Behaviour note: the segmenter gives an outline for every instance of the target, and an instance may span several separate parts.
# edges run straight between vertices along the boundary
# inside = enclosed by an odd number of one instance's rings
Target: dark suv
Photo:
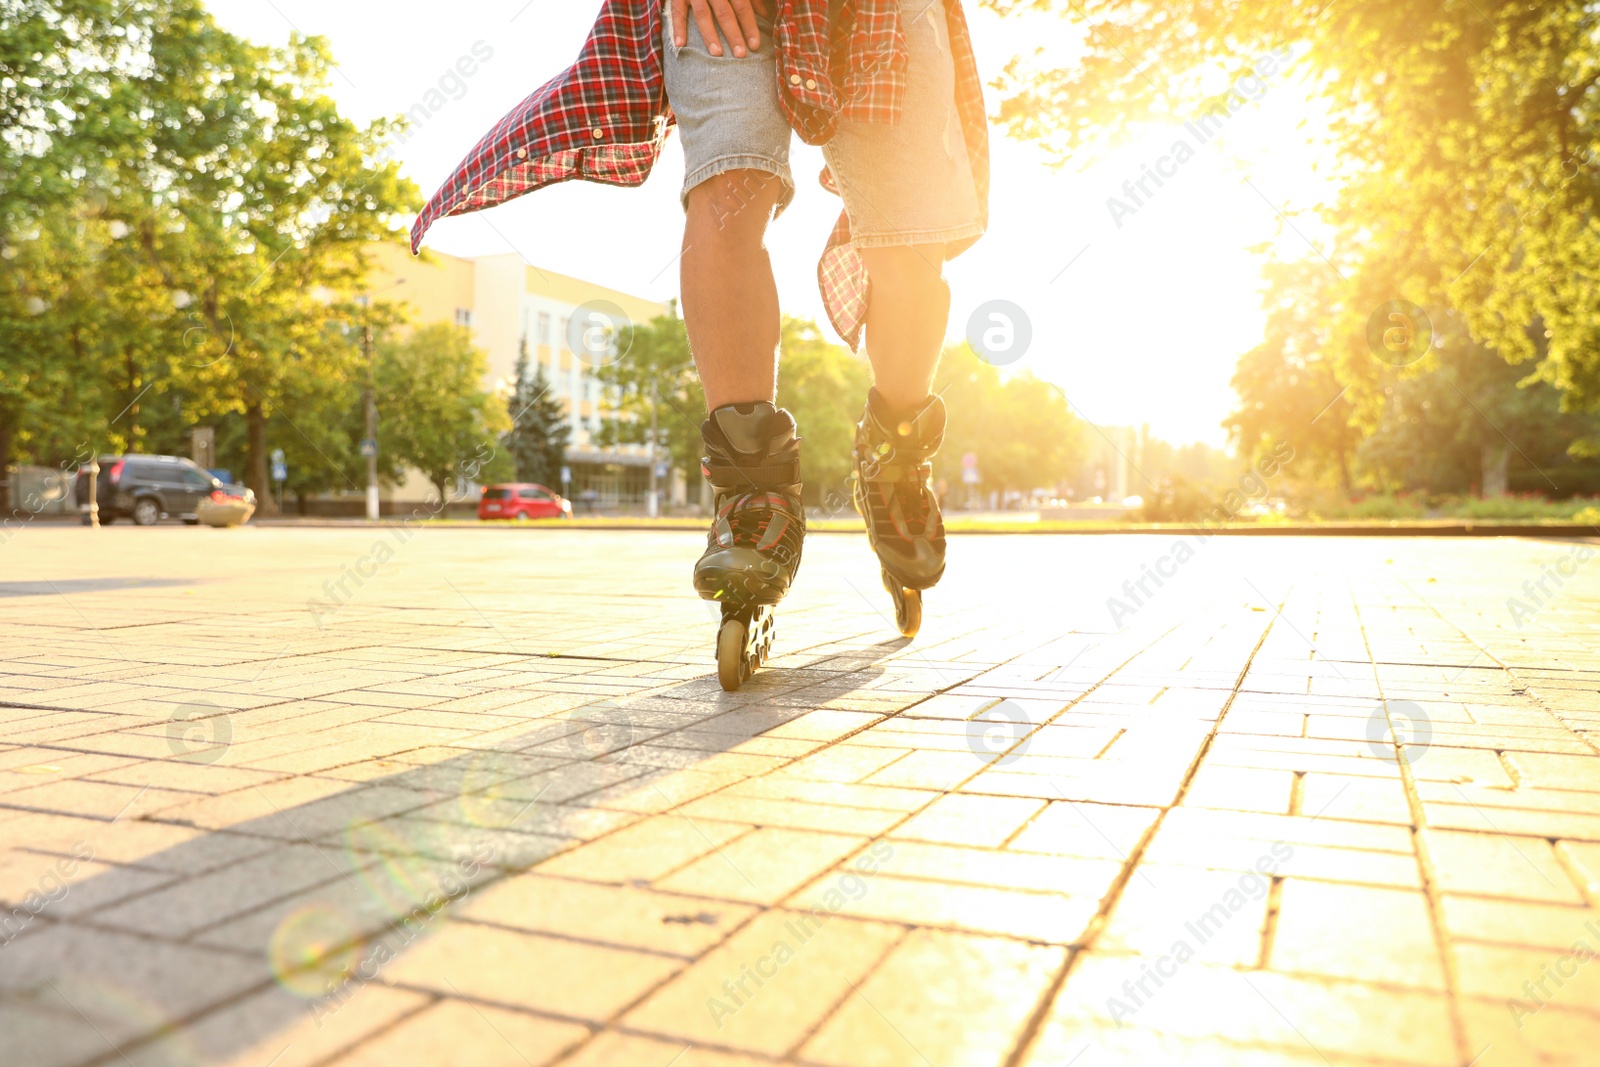
[[[165,517],[177,517],[192,525],[198,522],[196,513],[199,502],[224,485],[190,459],[173,456],[128,454],[100,457],[97,490],[100,522],[109,523],[120,517],[128,517],[137,525],[151,525]],[[75,497],[80,509],[88,505],[88,473],[80,467],[77,477]]]

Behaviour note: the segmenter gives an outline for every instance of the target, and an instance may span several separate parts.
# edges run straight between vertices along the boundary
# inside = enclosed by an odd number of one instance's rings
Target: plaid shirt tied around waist
[[[673,119],[664,84],[661,0],[607,0],[575,64],[529,96],[482,138],[425,206],[411,229],[411,249],[416,254],[429,227],[439,218],[483,210],[548,185],[574,178],[626,187],[643,184],[655,164]],[[830,0],[776,0],[777,75],[781,102],[790,125],[807,144],[822,145],[832,138],[841,119],[888,124],[898,123],[905,90],[906,53],[898,0],[843,0],[830,18]],[[982,221],[986,224],[989,177],[987,128],[980,81],[961,0],[929,0],[945,4],[956,86],[956,104],[974,177]],[[848,217],[842,210],[818,265],[819,286],[831,323],[853,349],[858,349],[867,303],[867,274],[851,241]],[[948,249],[950,257],[969,247],[975,237]]]

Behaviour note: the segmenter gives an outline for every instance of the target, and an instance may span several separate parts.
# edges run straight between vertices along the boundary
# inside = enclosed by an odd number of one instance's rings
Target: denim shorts
[[[978,236],[983,230],[975,185],[955,100],[954,72],[943,0],[900,0],[908,56],[906,89],[900,123],[892,125],[843,119],[823,153],[850,220],[852,237],[857,248],[953,242]],[[761,50],[737,59],[725,39],[722,57],[710,55],[697,23],[690,16],[686,46],[674,47],[671,4],[662,0],[665,84],[685,153],[685,178],[681,199],[686,208],[690,189],[728,170],[747,169],[774,174],[784,183],[776,211],[781,212],[793,198],[795,186],[788,161],[792,132],[780,104],[771,21],[760,16]]]

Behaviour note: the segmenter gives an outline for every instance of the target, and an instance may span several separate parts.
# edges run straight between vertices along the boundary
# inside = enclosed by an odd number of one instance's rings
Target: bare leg
[[[894,410],[908,410],[928,398],[943,345],[950,306],[950,291],[942,276],[943,244],[861,249],[861,254],[871,282],[866,320],[866,346],[878,391]]]
[[[690,344],[710,410],[728,404],[775,400],[779,317],[778,296],[763,235],[784,186],[779,178],[757,170],[733,170],[709,179],[690,190],[681,262],[681,293]]]

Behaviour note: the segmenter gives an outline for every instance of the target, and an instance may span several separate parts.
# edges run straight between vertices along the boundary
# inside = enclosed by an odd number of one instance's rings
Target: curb
[[[1081,526],[1018,523],[1016,528],[964,530],[957,526],[948,529],[949,536],[1139,535],[1214,536],[1400,537],[1457,537],[1600,538],[1600,527],[1589,525],[1461,521],[1457,522],[1396,522],[1380,524],[1343,523],[1248,525],[1213,527],[1189,525]],[[705,521],[700,518],[651,522],[624,522],[590,525],[581,520],[502,523],[461,520],[430,521],[420,527],[426,529],[619,532],[704,531]],[[372,526],[365,519],[339,520],[256,519],[250,526],[285,528],[357,529]],[[856,525],[810,525],[807,534],[862,534],[865,529]]]

